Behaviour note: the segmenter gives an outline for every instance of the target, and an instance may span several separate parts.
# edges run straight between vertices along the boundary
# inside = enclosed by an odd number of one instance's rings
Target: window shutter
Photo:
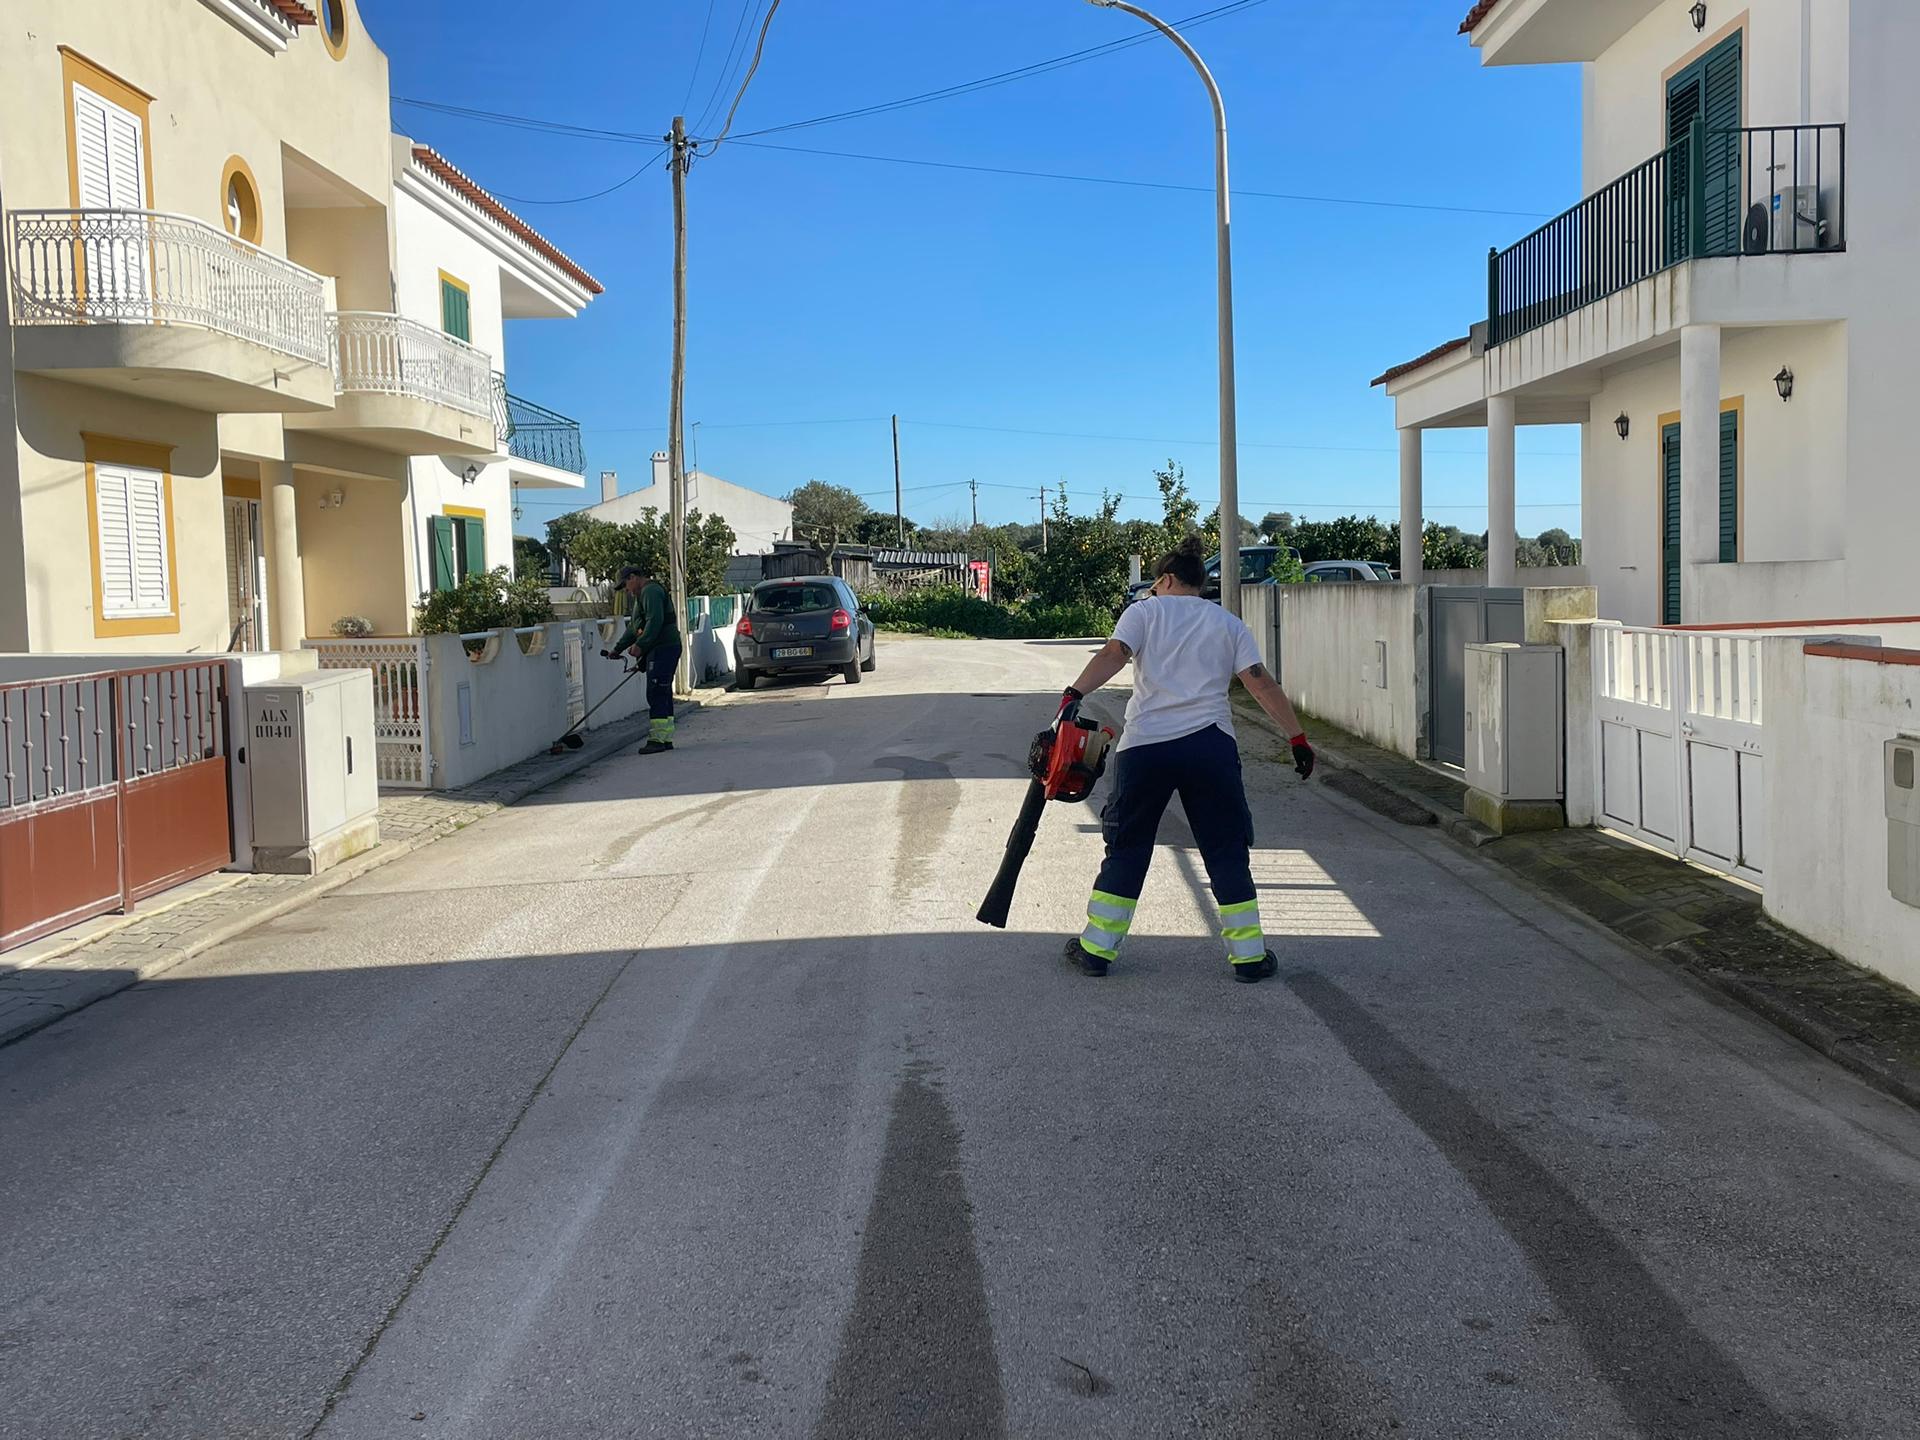
[[[107,208],[112,202],[108,131],[108,102],[77,85],[73,90],[75,135],[79,207],[84,209]]]
[[[166,616],[172,613],[171,578],[168,562],[168,527],[164,477],[157,471],[121,466],[95,465],[95,471],[102,619]]]
[[[431,520],[432,573],[431,578],[432,589],[436,592],[451,590],[456,585],[456,572],[453,527],[452,518],[444,516],[433,516]]]
[[[1681,426],[1671,423],[1663,432],[1662,540],[1661,553],[1662,583],[1662,624],[1673,625],[1681,623],[1682,607],[1681,534]]]
[[[1738,517],[1738,411],[1727,410],[1720,416],[1719,559],[1723,563],[1737,563],[1739,558]]]
[[[1704,231],[1708,255],[1736,255],[1740,249],[1741,151],[1741,36],[1737,33],[1708,56],[1703,64],[1703,115],[1706,126],[1706,174],[1703,190],[1706,209]]]
[[[464,556],[463,579],[486,572],[485,529],[484,521],[474,517],[460,517],[460,523],[463,534]]]
[[[441,283],[444,332],[464,341],[471,341],[470,316],[470,297],[468,292],[450,281],[443,279]]]

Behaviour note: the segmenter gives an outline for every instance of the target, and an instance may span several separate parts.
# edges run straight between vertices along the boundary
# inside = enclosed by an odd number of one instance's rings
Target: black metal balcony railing
[[[585,474],[584,450],[579,422],[554,411],[506,392],[503,378],[498,378],[503,422],[497,425],[498,434],[506,442],[507,452],[514,457],[545,465],[573,474]]]
[[[1845,127],[1841,125],[1762,127],[1722,130],[1696,125],[1686,140],[1663,151],[1505,250],[1489,255],[1489,344],[1498,345],[1617,293],[1683,261],[1724,256],[1841,251],[1845,248]]]

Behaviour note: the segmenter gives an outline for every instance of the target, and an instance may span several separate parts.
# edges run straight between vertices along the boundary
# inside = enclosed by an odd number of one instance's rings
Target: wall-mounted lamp
[[[1689,12],[1696,32],[1704,31],[1707,21],[1708,14],[1707,7],[1703,0],[1697,0]]]
[[[1782,402],[1790,401],[1793,393],[1795,377],[1790,368],[1785,365],[1773,379]]]
[[[320,509],[337,509],[342,507],[344,503],[344,491],[337,487],[332,490],[323,494],[320,500]]]
[[[462,473],[462,482],[466,485],[473,485],[477,480],[481,472],[479,467],[474,464],[469,464]]]
[[[1621,440],[1626,440],[1630,432],[1630,418],[1623,410],[1614,423],[1615,429]]]

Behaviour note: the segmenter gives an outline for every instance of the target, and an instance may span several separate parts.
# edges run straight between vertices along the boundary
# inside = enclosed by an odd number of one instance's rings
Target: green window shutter
[[[1702,198],[1702,254],[1711,256],[1739,254],[1741,231],[1741,120],[1742,37],[1738,32],[1700,60],[1672,77],[1668,82],[1666,123],[1667,145],[1681,148],[1672,156],[1669,220],[1669,264],[1687,258],[1687,201],[1690,159],[1685,144],[1696,119],[1704,125],[1704,174],[1697,192]]]
[[[1661,565],[1662,585],[1662,624],[1673,625],[1681,623],[1682,609],[1681,528],[1681,425],[1669,424],[1663,432],[1662,521]]]
[[[431,584],[434,592],[442,592],[454,588],[457,574],[453,522],[452,518],[445,516],[433,516],[430,521],[431,543]]]
[[[1719,533],[1719,559],[1721,563],[1735,563],[1739,560],[1738,543],[1738,484],[1739,478],[1738,411],[1726,410],[1720,418]]]
[[[486,572],[485,526],[482,519],[471,517],[460,517],[463,549],[461,579]]]
[[[463,341],[471,341],[470,310],[470,294],[455,283],[443,278],[441,284],[443,331]]]

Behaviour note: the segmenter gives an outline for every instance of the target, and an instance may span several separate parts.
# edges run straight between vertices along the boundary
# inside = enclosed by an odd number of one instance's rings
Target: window
[[[840,603],[831,582],[776,582],[761,587],[754,592],[751,606],[755,611],[767,614],[788,614],[833,609]]]
[[[170,564],[170,529],[166,477],[161,471],[123,464],[98,463],[93,466],[100,618],[107,620],[153,619],[173,615]]]
[[[432,559],[431,587],[437,592],[450,590],[472,576],[486,573],[485,520],[481,512],[450,512],[431,519]]]
[[[337,60],[345,55],[348,37],[347,32],[346,0],[320,0],[316,7],[319,13],[321,35],[330,54]]]
[[[440,275],[443,331],[464,342],[471,342],[470,292],[468,285],[442,271]]]
[[[257,188],[250,170],[245,161],[236,155],[229,159],[224,169],[222,185],[222,214],[228,233],[252,244],[258,244],[262,236],[261,211]]]

